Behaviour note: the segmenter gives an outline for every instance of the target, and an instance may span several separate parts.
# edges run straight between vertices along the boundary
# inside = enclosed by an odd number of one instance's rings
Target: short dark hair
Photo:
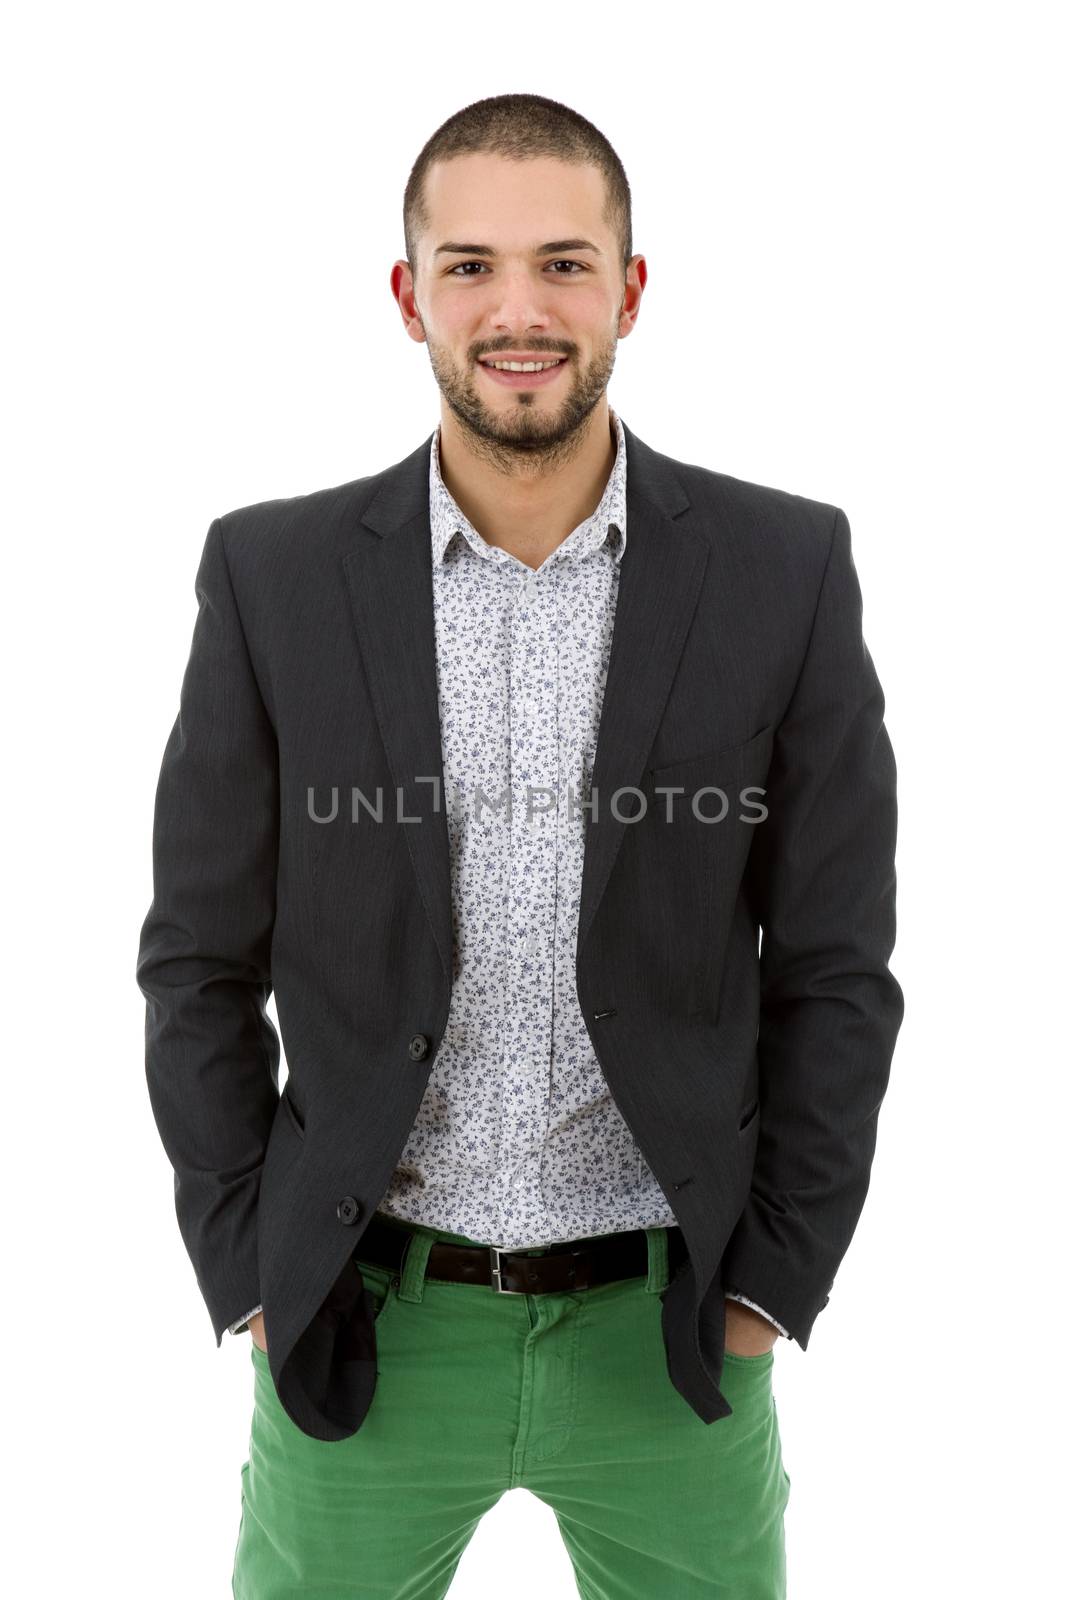
[[[406,256],[414,276],[418,243],[430,223],[425,200],[425,177],[432,163],[475,152],[489,152],[517,160],[549,156],[572,164],[594,164],[604,176],[607,193],[605,219],[617,235],[624,277],[632,256],[632,223],[630,187],[622,163],[606,137],[583,116],[559,102],[536,94],[507,94],[481,99],[452,114],[431,136],[416,159],[404,190],[403,221]]]

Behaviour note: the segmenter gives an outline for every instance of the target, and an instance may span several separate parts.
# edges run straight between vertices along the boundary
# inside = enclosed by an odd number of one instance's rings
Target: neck
[[[443,407],[438,445],[440,472],[445,485],[468,520],[487,543],[504,549],[535,570],[600,503],[617,452],[605,395],[562,448],[532,457],[525,453],[505,453],[463,429],[449,409]]]

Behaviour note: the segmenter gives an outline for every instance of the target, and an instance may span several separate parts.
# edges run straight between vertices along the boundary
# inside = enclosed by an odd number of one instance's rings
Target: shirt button
[[[346,1225],[351,1225],[357,1221],[361,1213],[360,1205],[354,1197],[347,1195],[342,1197],[337,1206],[337,1214],[340,1221]]]

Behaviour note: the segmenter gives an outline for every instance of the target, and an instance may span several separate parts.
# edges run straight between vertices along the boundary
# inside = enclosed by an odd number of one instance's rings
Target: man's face
[[[417,272],[409,333],[426,339],[432,370],[445,402],[472,433],[500,447],[537,454],[552,451],[571,436],[601,399],[612,371],[630,270],[624,280],[616,235],[604,219],[605,183],[595,166],[566,164],[550,157],[522,162],[480,152],[433,165],[427,176],[425,193],[430,222],[417,247]],[[563,358],[561,364],[542,374],[497,374],[482,359],[514,352],[527,360]],[[394,291],[401,299],[401,281],[394,270]]]

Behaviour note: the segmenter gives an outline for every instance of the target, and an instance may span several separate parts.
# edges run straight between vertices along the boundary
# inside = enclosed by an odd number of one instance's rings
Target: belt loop
[[[430,1251],[438,1236],[434,1230],[410,1224],[411,1236],[404,1253],[400,1283],[396,1292],[399,1299],[418,1303],[422,1301],[426,1265]]]
[[[645,1289],[649,1294],[660,1294],[669,1284],[668,1239],[666,1227],[647,1227],[643,1230],[646,1234],[648,1255],[648,1266]]]

